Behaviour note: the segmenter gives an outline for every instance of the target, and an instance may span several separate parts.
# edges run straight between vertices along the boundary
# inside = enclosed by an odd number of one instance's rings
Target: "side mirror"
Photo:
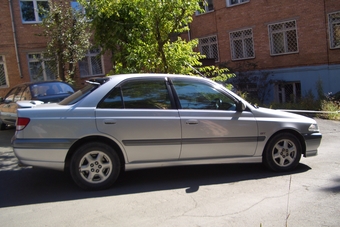
[[[246,108],[246,106],[243,102],[239,101],[240,102],[237,102],[236,106],[236,110],[239,112],[243,112]]]

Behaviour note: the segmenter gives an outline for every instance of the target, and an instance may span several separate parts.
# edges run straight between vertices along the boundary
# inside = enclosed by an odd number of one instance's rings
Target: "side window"
[[[16,88],[14,88],[8,93],[4,99],[5,103],[9,103],[12,102],[15,96],[17,90],[18,90],[17,86]]]
[[[139,80],[127,82],[116,88],[111,91],[104,100],[99,103],[98,108],[114,108],[137,109],[171,109],[171,103],[164,79],[159,80],[144,80],[146,81]]]
[[[21,100],[31,100],[30,90],[28,86],[27,86],[23,92]]]
[[[20,86],[20,88],[19,86],[15,92],[14,97],[14,102],[22,100],[21,99],[24,87]]]
[[[174,80],[173,83],[174,87],[179,98],[179,101],[182,109],[200,109],[205,110],[203,109],[212,110],[236,110],[236,103],[234,99],[219,91],[213,87],[207,84],[203,83],[187,81],[178,81]]]

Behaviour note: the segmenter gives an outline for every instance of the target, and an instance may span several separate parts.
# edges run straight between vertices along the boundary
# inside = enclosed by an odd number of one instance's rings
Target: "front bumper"
[[[318,152],[318,147],[319,147],[321,143],[322,135],[321,133],[312,133],[310,134],[305,134],[304,136],[306,147],[306,152],[304,153],[304,157],[309,157],[316,156]]]

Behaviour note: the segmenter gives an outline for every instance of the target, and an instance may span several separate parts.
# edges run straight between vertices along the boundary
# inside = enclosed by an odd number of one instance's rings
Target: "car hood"
[[[315,120],[309,117],[304,116],[302,115],[291,113],[281,110],[277,110],[260,107],[256,109],[255,109],[252,111],[255,117],[258,118],[267,118],[265,117],[272,118],[278,118],[282,119],[282,118],[294,120],[309,123],[315,123]]]

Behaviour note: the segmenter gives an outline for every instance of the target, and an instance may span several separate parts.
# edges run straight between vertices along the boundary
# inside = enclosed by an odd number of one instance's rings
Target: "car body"
[[[74,89],[68,84],[64,82],[58,81],[41,81],[37,82],[29,82],[18,85],[12,88],[0,102],[0,115],[1,129],[5,129],[7,125],[15,125],[16,119],[17,117],[16,112],[18,108],[28,108],[44,103],[58,102],[62,100],[68,96],[74,93]]]
[[[117,178],[121,171],[157,167],[200,164],[235,163],[253,163],[262,162],[273,171],[290,171],[297,166],[302,155],[306,157],[315,156],[322,137],[315,120],[299,115],[268,109],[255,107],[221,85],[208,79],[191,76],[164,74],[129,74],[127,75],[118,75],[90,80],[88,85],[57,104],[44,104],[31,109],[18,109],[17,129],[12,141],[15,154],[22,164],[69,171],[76,184],[85,189],[103,189],[111,186]]]

